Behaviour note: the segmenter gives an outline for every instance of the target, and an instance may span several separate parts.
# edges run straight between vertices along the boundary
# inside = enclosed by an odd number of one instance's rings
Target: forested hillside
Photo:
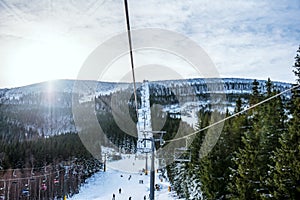
[[[201,157],[200,152],[202,142],[208,131],[198,132],[197,136],[190,147],[192,154],[191,162],[184,163],[176,162],[168,167],[169,176],[174,188],[181,197],[188,199],[262,199],[298,199],[300,194],[300,89],[297,84],[300,84],[300,46],[297,53],[294,71],[297,81],[293,90],[291,100],[286,101],[284,96],[275,96],[279,92],[274,86],[270,79],[262,85],[259,81],[254,80],[252,84],[252,91],[250,95],[249,102],[245,103],[239,98],[237,99],[234,113],[227,113],[227,117],[240,113],[226,121],[221,135],[217,143],[209,154],[205,157]],[[199,117],[198,130],[207,126],[211,112],[201,111]],[[245,112],[240,112],[250,106],[254,107]],[[264,103],[256,106],[259,102],[272,98]]]
[[[77,132],[73,117],[72,106],[75,103],[85,104],[94,106],[98,116],[98,118],[112,111],[112,106],[129,106],[133,107],[133,99],[129,97],[133,96],[132,85],[127,83],[111,83],[91,81],[58,80],[16,88],[0,90],[0,128],[0,135],[4,134],[7,139],[11,137],[17,137],[21,139],[28,138],[26,139],[34,138],[38,136],[47,136],[73,132]],[[179,80],[150,82],[150,97],[151,105],[156,104],[162,105],[164,112],[169,113],[179,112],[183,116],[189,116],[189,112],[193,111],[197,112],[201,109],[209,110],[213,102],[210,95],[219,93],[227,97],[221,102],[217,102],[223,108],[228,108],[232,111],[239,96],[243,102],[248,102],[251,91],[251,83],[254,81],[250,79],[201,79]],[[274,82],[273,84],[276,90],[283,91],[290,87],[289,83]],[[73,88],[75,84],[84,86],[84,91],[77,91]],[[117,105],[112,105],[112,96],[117,97]],[[265,91],[264,81],[260,79],[261,90]],[[137,91],[138,101],[140,101],[139,82]],[[290,93],[286,93],[286,97],[290,98]],[[134,113],[130,116],[134,118]],[[216,90],[213,89],[216,84]]]
[[[196,130],[200,130],[209,125],[213,112],[219,112],[230,119],[226,120],[220,137],[217,143],[208,155],[202,156],[200,151],[203,140],[210,137],[208,130],[199,131],[189,147],[191,154],[191,162],[168,162],[168,175],[175,191],[184,199],[296,199],[300,189],[299,138],[300,97],[299,87],[280,95],[274,96],[291,88],[291,84],[261,80],[241,79],[230,79],[198,79],[163,81],[150,82],[149,87],[153,130],[160,129],[167,132],[164,136],[164,140],[173,139],[177,133],[182,136],[194,131],[195,127],[185,118],[198,118]],[[31,176],[29,170],[51,168],[53,174],[59,169],[63,175],[69,174],[69,168],[74,171],[71,176],[77,181],[73,187],[70,180],[67,184],[70,190],[65,193],[70,195],[76,193],[79,186],[89,176],[102,168],[101,147],[114,145],[121,153],[136,153],[137,138],[135,129],[129,134],[120,128],[114,117],[117,108],[121,111],[126,108],[129,112],[129,117],[133,122],[137,121],[133,100],[132,85],[125,83],[108,83],[88,81],[80,81],[86,90],[80,92],[72,90],[76,81],[66,80],[44,83],[18,88],[0,90],[0,167],[3,171],[0,177],[7,177],[1,182],[11,184],[9,180],[17,180],[19,185],[26,184],[21,181]],[[100,156],[95,159],[83,144],[79,137],[72,110],[73,104],[80,104],[83,109],[80,115],[86,125],[84,133],[97,136],[96,129],[90,125],[91,117],[95,117],[105,134],[98,138],[92,138],[92,147]],[[294,72],[297,78],[297,84],[300,84],[300,60],[297,54]],[[35,170],[40,184],[43,174],[42,170]],[[14,169],[20,169],[17,179],[10,171]],[[139,87],[137,93],[139,107],[141,104],[141,92]],[[44,192],[44,197],[48,198],[56,196],[51,189],[52,194]],[[210,98],[216,94],[227,98]],[[90,107],[94,109],[92,113],[84,113]],[[6,190],[7,195],[13,186],[10,185]],[[30,192],[37,196],[37,191],[34,189]],[[60,185],[60,196],[64,186]],[[264,104],[256,105],[270,98]],[[246,112],[239,112],[253,106]],[[165,122],[161,128],[160,121]],[[198,116],[193,116],[193,111]],[[21,191],[21,185],[17,189]]]

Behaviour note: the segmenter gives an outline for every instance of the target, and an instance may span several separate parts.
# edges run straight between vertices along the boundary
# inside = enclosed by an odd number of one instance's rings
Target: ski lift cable
[[[226,121],[243,113],[256,107],[273,99],[277,97],[282,95],[283,94],[299,87],[300,85],[300,84],[298,84],[290,88],[272,96],[262,101],[247,108],[239,112],[235,113],[232,115],[225,118],[221,120],[211,124],[199,130],[189,134],[188,135],[173,139],[165,141],[166,142],[172,142],[181,140],[186,139],[201,132],[206,130],[210,128]]]
[[[129,13],[127,0],[124,0],[125,8],[126,21],[127,27],[128,41],[129,45],[129,49],[131,65],[132,76],[134,89],[134,96],[136,111],[137,119],[138,117],[138,107],[137,96],[137,92],[135,76],[134,64],[133,53],[132,46],[131,31],[130,26]]]

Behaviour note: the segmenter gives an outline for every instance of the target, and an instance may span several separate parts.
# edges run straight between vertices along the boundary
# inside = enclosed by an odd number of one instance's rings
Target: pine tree
[[[270,194],[273,189],[272,185],[267,184],[269,179],[270,179],[273,168],[275,164],[272,158],[274,156],[274,152],[278,146],[279,142],[278,141],[279,136],[285,128],[285,123],[284,125],[285,118],[284,109],[282,101],[280,97],[266,101],[261,107],[261,116],[260,120],[257,124],[259,128],[257,130],[259,133],[259,138],[260,136],[258,163],[260,174],[260,181],[259,190],[261,198],[269,198]],[[270,79],[266,83],[266,91],[265,98],[269,98],[278,93],[273,89],[273,85]]]
[[[292,99],[291,118],[288,124],[288,131],[284,132],[281,136],[279,141],[281,146],[276,150],[274,158],[275,163],[275,167],[272,180],[275,188],[272,194],[275,199],[295,199],[299,198],[300,194],[300,130],[300,93],[299,87],[293,91]],[[300,57],[298,53],[295,59],[295,63],[293,71],[296,77],[297,84],[300,84]],[[300,46],[297,52],[300,53]]]
[[[242,101],[240,97],[239,96],[236,102],[235,111],[234,109],[235,113],[240,113],[238,112],[242,111]]]
[[[203,192],[203,196],[207,199],[211,200],[212,199],[216,199],[216,193],[212,192],[215,190],[213,189],[216,184],[214,179],[215,177],[213,173],[212,174],[213,169],[212,162],[210,154],[208,154],[208,155],[201,159],[199,170],[199,172],[200,180],[202,184],[201,189]]]
[[[217,143],[209,154],[205,157],[201,159],[199,168],[200,172],[200,176],[201,188],[205,199],[225,199],[231,197],[231,192],[228,187],[228,184],[231,180],[232,175],[234,172],[232,171],[234,163],[232,159],[234,154],[240,146],[241,135],[241,131],[246,128],[246,119],[244,115],[240,115],[232,119],[225,122],[223,130]],[[235,111],[236,113],[242,111],[242,104],[241,99],[237,99]],[[229,116],[228,110],[226,116]]]
[[[174,189],[180,198],[188,198],[189,194],[188,195],[188,190],[186,182],[186,180],[190,180],[188,179],[187,166],[183,163],[172,163],[172,164],[168,166],[168,176],[173,178],[170,179],[173,189]]]
[[[226,121],[224,125],[223,131],[219,138],[217,143],[209,154],[201,160],[200,164],[201,174],[201,181],[202,185],[203,195],[207,199],[221,199],[228,195],[228,190],[227,188],[230,177],[231,170],[230,169],[232,162],[231,158],[236,146],[236,141],[237,135],[231,131],[231,121]],[[227,112],[226,116],[229,116],[229,113]]]
[[[284,128],[284,111],[282,101],[280,97],[278,97],[267,102],[251,110],[248,114],[250,126],[246,133],[242,136],[242,147],[238,150],[234,159],[236,165],[233,169],[232,180],[230,184],[230,189],[236,199],[261,199],[269,196],[272,190],[267,181],[270,177],[271,170],[274,163],[271,158],[275,149],[278,145],[278,137]],[[251,98],[251,103],[257,103],[263,98],[269,98],[277,93],[273,90],[272,83],[270,79],[266,83],[266,94],[263,96],[258,93],[258,85],[254,82],[253,92]]]
[[[257,103],[261,100],[260,89],[259,83],[255,78],[252,84],[252,95],[250,97],[250,102],[249,100],[250,105],[253,105]]]
[[[238,169],[237,160],[237,155],[239,150],[242,146],[242,137],[248,129],[249,127],[247,117],[247,115],[243,113],[230,120],[230,130],[232,134],[232,137],[230,137],[231,142],[230,142],[232,150],[232,152],[230,155],[230,161],[229,171],[230,169],[228,184],[227,188],[228,197],[235,197],[238,195],[237,192],[237,187],[236,182],[238,177],[239,177],[237,169]],[[240,98],[239,97],[236,103],[235,112],[236,113],[242,111],[242,102]]]
[[[241,146],[236,153],[233,159],[235,164],[235,167],[233,171],[232,180],[229,186],[229,189],[232,193],[232,199],[259,199],[259,194],[258,192],[261,188],[260,182],[262,161],[260,148],[262,114],[261,109],[257,107],[248,112],[248,117],[250,121],[250,128],[246,129],[242,137],[242,142]],[[250,98],[250,105],[253,105],[259,102],[261,98],[259,91],[259,83],[254,79],[252,90],[252,94]]]
[[[192,200],[200,200],[204,199],[203,196],[202,189],[201,191],[202,184],[199,177],[200,166],[196,164],[192,163],[190,163],[189,166],[189,179],[186,181],[188,182],[187,184],[189,195],[189,199]]]
[[[295,59],[295,63],[293,67],[294,69],[293,71],[296,77],[296,81],[299,85],[300,83],[300,54],[299,56],[300,52],[300,44],[299,47],[297,51],[297,53]]]
[[[191,154],[192,158],[191,159],[191,163],[189,163],[189,180],[193,179],[193,181],[188,185],[189,187],[190,199],[200,200],[204,198],[203,195],[203,190],[205,190],[205,185],[202,183],[203,179],[203,171],[205,171],[202,167],[203,163],[206,162],[204,157],[204,159],[200,157],[200,151],[201,145],[203,142],[206,132],[207,131],[203,131],[198,134],[197,134],[192,143],[190,146]],[[210,113],[208,112],[201,111],[199,112],[197,128],[199,130],[205,127],[209,124]]]
[[[252,199],[256,197],[255,189],[259,187],[258,185],[259,175],[256,164],[257,164],[257,157],[259,153],[259,149],[257,145],[259,142],[259,135],[252,132],[248,131],[242,136],[242,141],[243,147],[238,150],[234,159],[235,163],[237,166],[235,177],[233,178],[234,182],[231,185],[231,191],[237,193],[233,195],[237,199]]]

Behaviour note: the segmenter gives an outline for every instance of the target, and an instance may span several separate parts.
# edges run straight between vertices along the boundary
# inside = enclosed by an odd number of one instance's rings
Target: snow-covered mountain
[[[118,83],[77,80],[56,80],[17,88],[5,89],[0,89],[0,120],[4,123],[21,126],[26,133],[33,131],[38,132],[39,135],[53,135],[68,132],[76,132],[72,111],[72,104],[75,101],[82,104],[87,103],[93,103],[96,112],[111,111],[109,106],[112,95],[125,93],[129,94],[130,99],[120,99],[120,103],[128,105],[133,105],[133,85],[129,83]],[[196,116],[197,111],[204,108],[210,109],[212,104],[218,104],[220,110],[228,109],[231,110],[234,108],[236,99],[240,97],[245,101],[247,101],[252,90],[252,85],[253,79],[247,79],[227,78],[225,79],[196,79],[159,81],[149,82],[150,99],[151,105],[156,104],[162,105],[164,112],[178,113],[175,117],[179,116],[184,120],[192,124],[196,122]],[[273,85],[276,90],[283,91],[291,87],[291,83],[273,82]],[[265,91],[265,81],[259,80],[261,90]],[[141,83],[138,83],[138,99],[140,102],[140,89]],[[286,93],[286,97],[290,98],[290,93]],[[102,97],[107,100],[101,101]]]

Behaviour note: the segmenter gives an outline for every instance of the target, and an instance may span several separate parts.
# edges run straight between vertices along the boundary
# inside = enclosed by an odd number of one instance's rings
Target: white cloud
[[[291,69],[296,51],[300,42],[300,4],[298,0],[246,0],[188,0],[184,1],[180,0],[128,0],[131,24],[133,29],[154,27],[175,31],[190,37],[205,49],[216,65],[222,77],[228,77],[265,78],[270,77],[274,80],[287,81],[294,81]],[[100,44],[112,36],[122,32],[126,31],[123,1],[115,0],[101,0],[97,1],[73,0],[66,1],[54,0],[2,0],[0,4],[0,50],[1,54],[0,67],[1,87],[17,86],[48,79],[47,74],[36,71],[32,77],[34,67],[16,65],[12,60],[21,60],[22,56],[18,52],[25,48],[29,51],[31,46],[37,43],[41,52],[46,51],[42,48],[50,48],[42,45],[46,41],[57,45],[60,49],[65,51],[66,55],[62,62],[46,62],[49,64],[38,63],[43,72],[50,71],[49,67],[53,69],[65,69],[57,74],[57,78],[75,78],[80,66],[88,54]],[[181,64],[177,59],[169,59],[170,65]],[[23,76],[17,76],[9,71],[17,72],[21,70]],[[60,58],[53,53],[49,58],[53,59]],[[47,53],[40,56],[48,57]]]

